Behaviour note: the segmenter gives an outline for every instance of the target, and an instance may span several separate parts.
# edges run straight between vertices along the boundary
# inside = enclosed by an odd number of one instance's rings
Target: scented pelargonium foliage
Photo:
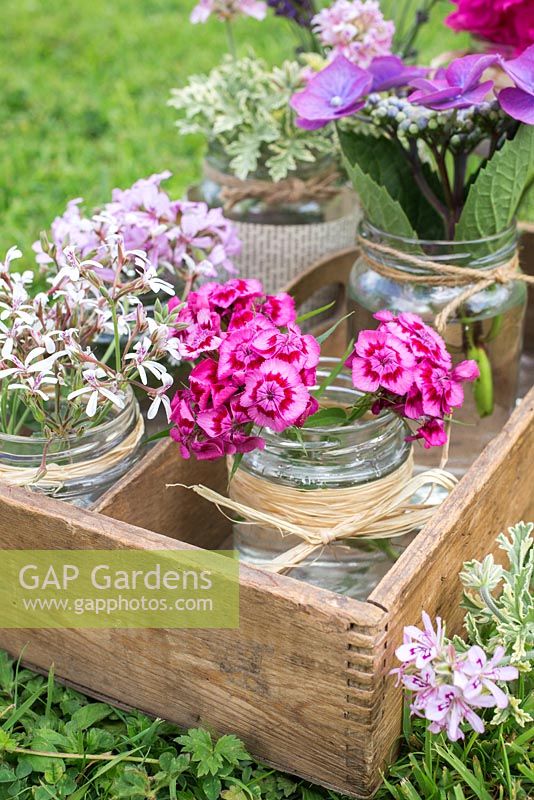
[[[304,90],[295,94],[291,102],[298,115],[297,125],[309,130],[316,130],[337,122],[346,165],[368,218],[377,227],[409,239],[475,240],[501,233],[511,224],[524,194],[534,176],[534,44],[516,58],[507,60],[500,55],[471,55],[456,59],[445,68],[429,69],[409,67],[394,55],[375,58],[365,70],[339,55],[323,70],[310,79]],[[511,85],[499,89],[494,81],[495,69],[503,72]],[[344,127],[351,117],[368,126],[369,133]],[[493,198],[498,195],[500,204],[496,208]]]
[[[513,47],[519,52],[534,43],[534,5],[531,0],[454,0],[458,8],[446,18],[446,24],[458,31],[467,31],[472,34],[495,44]]]
[[[108,240],[110,236],[121,236],[126,250],[143,250],[153,268],[166,273],[175,283],[177,277],[192,284],[198,276],[214,277],[222,271],[234,273],[233,259],[240,251],[240,243],[233,225],[223,216],[221,208],[209,209],[205,203],[173,200],[160,184],[172,175],[168,171],[136,181],[128,190],[113,189],[111,201],[92,213],[83,211],[80,198],[70,201],[64,214],[53,221],[49,237],[33,244],[37,260],[47,274],[53,274],[56,269],[65,266],[65,248],[74,248],[82,259],[93,258],[105,262],[109,255]],[[112,269],[108,276],[112,281],[114,273]]]
[[[260,281],[234,279],[224,284],[206,284],[189,296],[177,315],[177,323],[184,328],[177,333],[177,351],[180,358],[193,364],[186,386],[178,391],[172,401],[172,436],[179,444],[184,458],[212,459],[249,452],[265,445],[260,433],[264,427],[277,433],[307,425],[319,426],[331,424],[332,409],[320,407],[320,396],[336,373],[335,369],[318,387],[317,372],[321,343],[310,334],[303,334],[297,322],[294,302],[288,294],[265,295]],[[422,439],[426,447],[444,445],[447,440],[445,421],[463,401],[462,383],[479,375],[475,362],[463,362],[453,369],[450,356],[441,338],[416,315],[406,314],[395,317],[385,310],[378,316],[382,323],[377,331],[362,331],[346,366],[352,369],[353,385],[362,392],[356,403],[347,409],[336,408],[335,425],[350,423],[368,412],[379,414],[386,409],[406,420],[408,439]],[[412,422],[419,427],[412,434]]]
[[[302,67],[297,62],[287,61],[271,70],[261,59],[250,56],[237,60],[227,57],[207,75],[191,75],[185,87],[173,90],[169,104],[181,113],[176,125],[181,134],[202,134],[214,150],[219,152],[222,166],[243,180],[261,168],[274,181],[280,180],[299,168],[336,153],[333,131],[327,130],[310,133],[296,126],[294,113],[289,106],[290,97],[305,86]]]
[[[450,417],[454,409],[462,406],[464,398],[462,383],[475,380],[480,373],[476,364],[473,360],[464,361],[453,367],[451,357],[442,338],[415,314],[405,313],[395,316],[390,311],[381,311],[374,316],[380,323],[377,330],[360,331],[354,350],[348,361],[354,386],[374,398],[372,408],[374,414],[386,409],[391,410],[408,420],[422,420],[422,424],[410,438],[422,439],[425,447],[442,446],[448,441],[445,420]]]
[[[160,302],[150,317],[142,305],[142,296],[148,292],[174,295],[172,286],[157,276],[156,270],[142,251],[127,251],[119,237],[101,245],[107,252],[103,262],[79,259],[73,249],[64,249],[65,264],[51,279],[47,292],[36,292],[34,272],[16,273],[11,268],[13,260],[21,256],[21,252],[12,247],[0,269],[0,428],[5,433],[20,435],[66,436],[80,432],[106,419],[112,411],[125,408],[127,387],[136,386],[152,399],[148,417],[155,416],[161,404],[170,412],[170,402],[167,395],[173,381],[162,362],[170,355],[177,357],[175,314],[164,312]],[[97,356],[93,348],[95,342],[102,333],[110,334],[111,343],[105,354]]]

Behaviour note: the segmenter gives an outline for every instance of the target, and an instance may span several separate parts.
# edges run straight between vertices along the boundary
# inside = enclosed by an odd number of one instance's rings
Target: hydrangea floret
[[[216,277],[223,273],[235,274],[233,259],[240,251],[240,243],[233,224],[224,217],[221,208],[209,208],[205,203],[173,200],[160,185],[172,175],[167,171],[136,181],[129,189],[113,189],[111,200],[91,214],[83,212],[80,198],[70,201],[64,214],[54,220],[49,234],[33,244],[37,261],[48,276],[67,265],[65,250],[73,247],[81,259],[95,259],[102,262],[101,278],[114,280],[114,270],[109,268],[108,260],[112,257],[109,245],[110,237],[120,236],[126,250],[139,250],[145,252],[155,287],[161,276],[175,285],[181,281],[191,286],[198,277]]]
[[[246,452],[263,447],[262,428],[277,432],[306,425],[309,417],[321,414],[317,371],[320,355],[320,342],[310,334],[303,334],[298,324],[293,299],[285,294],[265,295],[261,283],[255,280],[234,279],[224,284],[206,284],[191,294],[177,316],[178,323],[187,326],[177,333],[177,349],[181,358],[193,364],[186,387],[178,391],[172,401],[172,436],[180,445],[182,456],[209,459]],[[352,370],[353,385],[362,392],[358,402],[346,411],[346,421],[350,422],[368,412],[379,414],[386,409],[419,426],[414,433],[408,431],[407,439],[422,439],[426,447],[443,445],[447,439],[445,420],[463,401],[462,383],[478,376],[474,362],[464,362],[454,368],[442,339],[417,316],[407,314],[397,317],[382,311],[378,331],[362,331],[346,366]]]
[[[517,199],[515,206],[510,200],[510,222],[521,198],[521,187],[526,188],[531,172],[521,159],[514,161],[514,150],[525,150],[524,159],[528,159],[528,143],[533,134],[518,123],[528,126],[534,122],[534,44],[516,59],[507,60],[499,55],[470,55],[453,60],[448,67],[414,73],[414,67],[406,67],[395,57],[374,58],[367,70],[353,64],[340,54],[329,66],[311,78],[304,90],[294,95],[291,102],[299,116],[298,125],[312,129],[355,115],[370,127],[368,137],[362,132],[342,134],[342,147],[357,188],[359,169],[372,180],[373,172],[369,163],[368,147],[358,148],[359,141],[380,136],[380,151],[398,171],[408,169],[413,179],[414,191],[422,195],[420,204],[428,205],[428,212],[419,217],[419,223],[406,211],[402,222],[415,238],[452,240],[472,231],[466,229],[472,218],[484,220],[484,215],[473,212],[478,190],[476,177],[483,178],[496,155],[505,149],[517,170],[517,181],[507,181],[509,194],[513,185]],[[490,67],[502,69],[515,86],[498,89],[487,71]],[[400,198],[394,188],[394,180],[382,187],[392,193],[391,200],[398,203]],[[371,218],[371,204],[362,193],[362,203]],[[480,236],[501,232],[484,228],[481,221]],[[399,226],[399,214],[392,215]],[[365,71],[372,80],[364,80]],[[426,227],[420,228],[422,218]]]
[[[531,186],[534,145],[534,44],[513,60],[497,54],[470,55],[455,59],[446,68],[428,69],[405,66],[398,57],[384,56],[373,60],[367,70],[355,65],[341,55],[310,79],[305,89],[295,94],[291,101],[301,127],[314,130],[335,122],[346,166],[369,222],[380,235],[396,237],[416,256],[426,257],[428,263],[443,244],[463,242],[465,247],[464,264],[481,263],[511,248],[501,264],[511,267],[516,215]],[[485,336],[477,331],[468,303],[461,303],[460,314],[464,324],[463,349],[466,355],[477,360],[484,378],[475,385],[474,400],[480,417],[493,414],[494,402],[492,366]],[[500,70],[513,85],[503,88],[495,79],[495,70]],[[499,210],[496,214],[494,197],[499,196]]]
[[[128,387],[136,387],[151,399],[148,417],[153,419],[161,405],[170,413],[169,391],[173,382],[163,362],[170,356],[178,359],[175,313],[164,311],[162,303],[157,301],[153,315],[148,315],[142,303],[142,296],[149,291],[168,297],[175,293],[170,284],[154,278],[153,267],[146,254],[139,250],[127,250],[119,237],[101,244],[106,256],[102,261],[78,258],[74,249],[68,247],[63,251],[64,265],[50,280],[47,291],[36,291],[36,277],[32,272],[14,273],[11,263],[22,255],[15,247],[10,250],[0,268],[0,417],[2,432],[14,435],[39,435],[49,438],[74,435],[105,420],[113,409],[124,409]],[[104,355],[97,355],[92,346],[102,332],[110,333],[111,343]]]

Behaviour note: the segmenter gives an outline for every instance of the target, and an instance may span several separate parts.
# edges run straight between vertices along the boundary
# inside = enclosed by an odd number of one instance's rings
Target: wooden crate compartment
[[[499,436],[488,446],[433,519],[416,538],[368,598],[361,602],[256,568],[241,566],[240,627],[236,630],[0,630],[0,647],[17,656],[24,646],[24,663],[44,672],[54,662],[56,676],[89,694],[123,706],[134,706],[185,726],[202,725],[241,736],[252,753],[270,765],[357,797],[369,798],[380,784],[382,770],[394,754],[401,726],[401,693],[387,673],[395,664],[394,649],[401,642],[403,625],[417,623],[422,609],[446,617],[450,632],[461,630],[459,568],[467,558],[481,558],[495,547],[495,534],[518,520],[534,518],[534,483],[531,472],[534,453],[534,388],[525,397]],[[225,485],[224,465],[180,461],[174,442],[159,443],[91,512],[19,489],[0,485],[0,548],[26,549],[216,548],[229,536],[229,523],[217,510],[188,490],[164,487],[169,483],[204,483],[220,491]],[[351,263],[346,253],[332,269],[337,278]]]

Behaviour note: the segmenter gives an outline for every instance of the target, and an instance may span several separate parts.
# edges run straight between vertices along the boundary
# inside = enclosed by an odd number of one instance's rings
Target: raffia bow
[[[442,469],[429,470],[413,477],[413,452],[409,458],[395,471],[384,477],[366,484],[337,489],[302,490],[273,483],[240,470],[236,472],[230,484],[230,498],[202,485],[183,487],[190,489],[219,508],[232,511],[239,516],[239,524],[259,524],[275,530],[282,536],[295,536],[303,541],[271,561],[265,568],[276,573],[289,571],[318,551],[331,544],[357,538],[376,539],[399,537],[424,526],[436,511],[436,505],[425,500],[417,503],[411,502],[416,493],[427,487],[430,496],[430,487],[442,487],[449,493],[458,481],[454,476]],[[250,498],[254,498],[255,507],[250,506]]]
[[[205,176],[209,179],[223,187],[220,195],[225,211],[230,211],[238,203],[246,199],[261,199],[269,205],[286,204],[294,204],[306,200],[324,201],[335,197],[342,191],[343,187],[339,185],[340,175],[336,169],[329,169],[305,180],[294,177],[275,182],[269,180],[251,179],[244,180],[218,170],[206,163],[204,167]]]
[[[371,241],[360,236],[358,240],[364,249],[363,258],[382,276],[402,283],[421,284],[428,286],[465,286],[466,288],[447,304],[436,317],[434,323],[437,330],[442,334],[445,329],[447,322],[460,306],[471,297],[495,284],[505,285],[519,280],[527,284],[534,284],[534,277],[521,272],[519,265],[519,256],[517,250],[506,263],[495,268],[479,269],[432,261],[399,251],[394,248]],[[410,265],[425,270],[425,274],[417,274],[406,272],[403,268],[385,264],[381,260],[373,258],[369,251],[382,255],[390,256]]]

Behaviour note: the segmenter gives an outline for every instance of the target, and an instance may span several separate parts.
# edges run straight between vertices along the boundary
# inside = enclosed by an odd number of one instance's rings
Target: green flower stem
[[[479,591],[482,598],[488,608],[497,619],[506,624],[508,623],[508,619],[502,612],[495,602],[495,600],[486,586],[482,586]]]
[[[442,218],[446,231],[448,226],[449,212],[447,207],[437,196],[433,191],[425,178],[422,168],[417,148],[417,144],[415,140],[411,139],[409,145],[409,151],[399,143],[402,154],[407,157],[416,185],[429,203],[437,212]]]
[[[225,25],[229,52],[233,59],[237,61],[237,53],[234,35],[231,21],[226,20]]]
[[[126,754],[120,754],[110,755],[106,754],[66,753],[51,751],[53,752],[34,750],[20,747],[16,747],[8,751],[10,752],[37,757],[55,758],[69,760],[98,761],[103,761],[107,762],[114,761],[123,761],[159,765],[158,759],[143,757],[137,757]]]
[[[116,343],[114,338],[110,343],[101,359],[100,358],[101,363],[106,364],[112,355],[115,351],[116,347]]]
[[[8,397],[8,384],[7,380],[4,380],[2,388],[2,392],[0,402],[0,410],[2,421],[2,428],[4,432],[8,433],[8,419],[7,415]]]
[[[115,368],[116,372],[120,374],[121,370],[120,336],[119,332],[117,310],[115,301],[111,301],[110,306],[112,317],[114,334],[115,356]]]
[[[16,391],[13,398],[8,423],[7,432],[12,435],[16,426],[16,421],[18,412],[18,408],[20,403],[20,392]]]
[[[31,409],[28,407],[26,407],[23,413],[18,421],[14,427],[12,432],[14,436],[18,435],[24,424],[31,412]]]
[[[409,58],[413,53],[414,46],[417,38],[423,25],[427,23],[429,19],[430,13],[439,0],[426,0],[421,7],[416,10],[413,24],[399,50],[399,55],[403,58]],[[410,6],[412,4],[405,4],[404,12],[406,12],[406,5]]]

